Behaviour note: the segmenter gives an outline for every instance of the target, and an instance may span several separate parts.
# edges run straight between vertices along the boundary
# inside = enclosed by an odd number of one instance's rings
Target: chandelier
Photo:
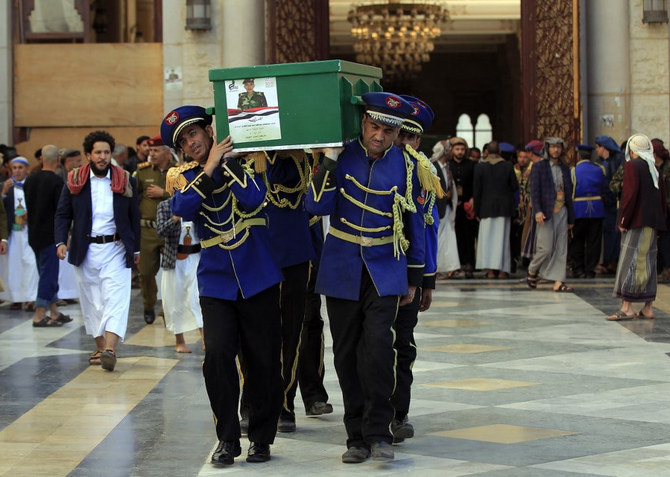
[[[348,21],[353,24],[351,31],[354,41],[354,48],[357,62],[381,67],[388,78],[394,79],[415,77],[421,70],[421,64],[429,61],[429,53],[434,50],[433,40],[441,34],[440,25],[448,19],[448,11],[438,4],[420,3],[383,2],[356,6],[349,12]]]

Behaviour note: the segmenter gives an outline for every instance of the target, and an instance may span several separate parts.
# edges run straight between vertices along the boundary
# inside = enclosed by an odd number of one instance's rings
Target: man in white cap
[[[34,301],[37,295],[38,281],[38,274],[35,256],[28,242],[27,210],[23,186],[29,170],[30,164],[24,156],[17,156],[11,160],[10,165],[12,176],[3,183],[2,195],[7,217],[9,236],[7,247],[8,252],[1,269],[3,273],[2,277],[6,290],[0,296],[4,300],[12,302],[11,309],[21,309],[22,302],[27,310],[34,311]],[[47,320],[42,326],[60,326],[63,324],[55,320]],[[8,275],[8,270],[12,271],[12,276],[10,281]]]

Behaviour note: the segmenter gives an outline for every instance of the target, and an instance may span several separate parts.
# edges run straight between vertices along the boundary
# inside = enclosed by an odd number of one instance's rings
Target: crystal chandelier
[[[433,40],[441,34],[440,25],[448,19],[448,12],[441,5],[426,3],[383,2],[356,6],[349,12],[348,21],[353,24],[351,31],[355,42],[356,62],[382,67],[385,76],[391,79],[410,78],[416,76],[421,69],[421,64],[429,60],[429,53],[434,50]]]

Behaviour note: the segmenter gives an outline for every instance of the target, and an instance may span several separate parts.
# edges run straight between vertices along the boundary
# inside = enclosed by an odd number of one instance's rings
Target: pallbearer
[[[167,146],[181,149],[191,162],[170,170],[166,187],[174,192],[171,204],[173,214],[185,220],[195,222],[201,246],[198,279],[206,352],[202,371],[214,416],[219,443],[212,457],[214,464],[230,465],[241,452],[238,414],[239,380],[235,358],[239,351],[245,356],[248,373],[245,377],[245,388],[250,404],[248,437],[251,442],[246,462],[263,462],[270,459],[270,446],[275,438],[282,397],[282,384],[280,363],[281,329],[279,310],[279,286],[282,276],[271,255],[271,245],[265,215],[262,211],[266,192],[264,179],[242,160],[232,156],[232,140],[228,137],[217,143],[213,137],[212,117],[200,106],[183,106],[168,113],[161,126],[161,136]]]

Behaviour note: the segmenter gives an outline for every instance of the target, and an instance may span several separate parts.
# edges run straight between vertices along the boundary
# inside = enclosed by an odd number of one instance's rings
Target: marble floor
[[[203,356],[196,332],[187,335],[194,351],[191,355],[175,354],[172,339],[159,320],[151,326],[142,321],[141,301],[135,290],[126,342],[120,347],[117,368],[112,374],[86,363],[93,341],[85,335],[78,305],[63,308],[75,321],[59,329],[33,329],[28,313],[0,308],[0,476],[209,476],[233,474],[276,476],[322,475],[513,476],[670,476],[670,287],[660,284],[655,321],[606,322],[603,314],[616,310],[617,302],[611,296],[612,280],[572,281],[576,294],[556,294],[545,284],[532,292],[517,280],[439,281],[431,309],[421,315],[416,332],[418,349],[410,417],[417,435],[395,447],[396,459],[390,463],[341,464],[340,456],[345,449],[342,399],[333,368],[329,335],[326,353],[326,383],[335,412],[324,417],[308,418],[299,409],[296,433],[277,435],[269,464],[248,464],[240,457],[231,468],[215,468],[208,461],[217,440],[200,369]]]

